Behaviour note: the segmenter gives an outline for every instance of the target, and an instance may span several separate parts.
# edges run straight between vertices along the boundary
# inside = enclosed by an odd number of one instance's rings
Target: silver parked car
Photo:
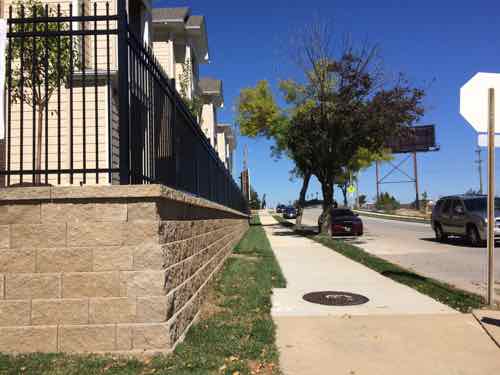
[[[445,241],[451,235],[465,237],[471,245],[476,246],[487,240],[487,196],[483,195],[457,195],[442,198],[437,202],[433,210],[431,220],[437,241]],[[495,215],[496,219],[495,228],[495,237],[500,237],[500,198],[495,198]]]

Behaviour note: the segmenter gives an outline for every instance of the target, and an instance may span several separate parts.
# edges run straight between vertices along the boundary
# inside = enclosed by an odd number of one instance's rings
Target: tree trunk
[[[303,209],[305,204],[306,196],[307,191],[309,183],[311,177],[311,173],[307,172],[305,174],[303,178],[303,182],[299,197],[297,210],[296,227],[302,226],[301,225],[302,221]]]
[[[347,207],[348,205],[347,192],[347,188],[348,188],[347,184],[343,184],[340,186],[343,196],[344,207]]]
[[[35,166],[34,167],[37,172],[35,176],[35,184],[41,184],[41,166],[42,146],[42,142],[43,120],[43,113],[44,109],[43,106],[39,106],[38,111],[37,137],[36,156]]]
[[[318,223],[319,230],[321,234],[326,234],[331,235],[331,210],[333,207],[333,201],[334,203],[333,197],[334,189],[333,178],[325,181],[319,181],[321,182],[323,197],[323,212],[319,218]]]

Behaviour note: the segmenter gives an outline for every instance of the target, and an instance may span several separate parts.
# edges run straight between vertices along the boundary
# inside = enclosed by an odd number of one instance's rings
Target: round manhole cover
[[[369,300],[367,297],[357,294],[347,292],[333,291],[323,291],[319,292],[314,292],[306,294],[303,297],[304,300],[309,302],[323,305],[338,306],[345,306],[360,305],[368,302]]]

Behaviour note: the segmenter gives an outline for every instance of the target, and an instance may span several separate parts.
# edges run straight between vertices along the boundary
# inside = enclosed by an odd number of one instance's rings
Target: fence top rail
[[[46,31],[18,31],[8,32],[7,35],[8,37],[19,38],[29,38],[56,37],[80,36],[109,35],[116,35],[119,31],[116,29],[101,29],[99,30],[76,30]]]
[[[49,16],[23,17],[10,17],[6,20],[8,24],[27,24],[47,23],[77,22],[104,21],[118,21],[119,18],[118,15],[94,15],[72,16],[65,16],[56,14]]]

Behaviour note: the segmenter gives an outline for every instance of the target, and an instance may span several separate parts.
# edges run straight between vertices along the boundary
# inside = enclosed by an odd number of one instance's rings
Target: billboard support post
[[[413,154],[414,168],[415,187],[416,199],[415,204],[415,208],[418,210],[420,210],[420,197],[419,190],[418,171],[417,158],[417,154],[416,150]]]
[[[420,126],[410,127],[401,129],[401,134],[387,141],[386,147],[391,150],[391,154],[403,154],[406,156],[399,162],[386,162],[392,166],[390,171],[381,177],[380,172],[381,167],[380,162],[376,161],[376,176],[377,200],[380,195],[380,186],[383,184],[391,184],[410,183],[414,184],[415,190],[415,209],[420,210],[420,198],[418,168],[418,162],[417,153],[424,152],[439,151],[440,147],[436,144],[435,129],[435,125],[422,125]],[[402,165],[413,157],[413,172],[405,170]],[[389,181],[388,178],[397,172],[404,179],[395,181]]]
[[[376,193],[377,201],[379,201],[380,197],[380,170],[379,172],[380,167],[380,163],[377,159],[376,164]]]

